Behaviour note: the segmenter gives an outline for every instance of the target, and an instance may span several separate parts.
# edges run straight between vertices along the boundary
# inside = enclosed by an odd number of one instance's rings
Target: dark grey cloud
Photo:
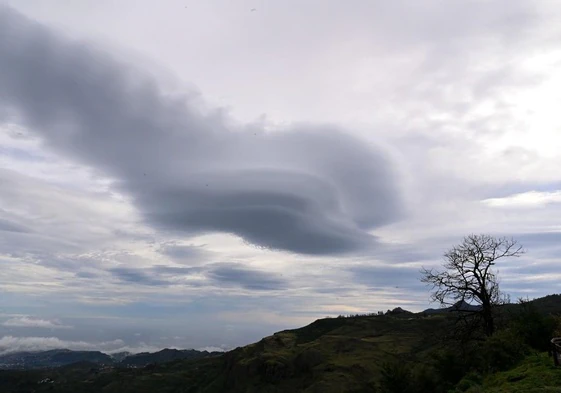
[[[124,282],[152,286],[166,286],[170,284],[170,282],[153,276],[148,269],[129,268],[121,267],[110,269],[110,272],[120,280]]]
[[[171,242],[169,243],[165,243],[161,245],[158,251],[164,255],[170,257],[173,261],[181,263],[196,262],[200,262],[208,259],[210,252],[204,249],[204,245],[194,246],[196,245],[182,245]]]
[[[12,232],[19,233],[27,233],[31,231],[26,227],[25,226],[18,223],[12,222],[12,221],[0,218],[0,231]]]
[[[512,234],[511,237],[518,241],[522,245],[527,249],[531,249],[534,248],[538,249],[542,248],[561,247],[561,232],[540,232],[538,233],[532,233]]]
[[[517,282],[520,278],[524,282],[523,280],[538,276],[549,276],[551,281],[556,281],[559,273],[559,260],[552,263],[546,263],[542,261],[538,262],[528,259],[517,260],[504,261],[504,263],[498,266],[496,270],[499,272],[499,277],[507,278],[511,279],[516,278]]]
[[[355,265],[348,269],[353,275],[355,282],[360,283],[372,288],[404,288],[408,290],[416,290],[421,291],[425,289],[425,285],[420,282],[420,267],[401,265]]]
[[[322,286],[314,289],[313,291],[316,293],[324,294],[328,294],[338,296],[342,296],[356,290],[356,286],[342,286],[338,285],[340,286]]]
[[[368,231],[395,220],[400,214],[400,198],[394,172],[384,151],[367,145],[332,127],[303,125],[270,134],[232,125],[222,112],[201,108],[197,97],[181,97],[164,94],[154,81],[119,63],[87,44],[68,41],[5,7],[0,8],[0,120],[23,124],[40,137],[52,150],[98,169],[106,175],[117,180],[114,186],[130,196],[148,224],[157,229],[185,235],[218,232],[232,233],[257,246],[309,254],[331,254],[354,251],[375,245],[375,239]],[[121,272],[122,277],[131,280],[150,280]]]
[[[200,267],[182,267],[162,265],[156,265],[151,270],[159,274],[184,276],[193,274],[198,273],[204,271],[204,268]]]
[[[82,271],[75,273],[75,276],[79,278],[88,279],[95,279],[100,277],[101,276],[100,273],[93,271]]]
[[[214,264],[207,274],[212,279],[218,283],[228,285],[238,285],[249,290],[278,290],[287,289],[288,283],[284,279],[266,272],[247,268],[237,264],[231,263],[223,263],[219,264]]]
[[[419,262],[429,260],[433,260],[434,258],[439,256],[431,246],[426,244],[417,245],[407,244],[390,244],[384,244],[367,257],[370,259],[374,258],[387,263],[404,263]]]
[[[209,280],[211,285],[239,287],[250,290],[280,290],[285,289],[289,286],[288,282],[275,273],[250,268],[237,263],[214,263],[201,267],[183,267],[159,265],[149,268],[130,268],[122,267],[109,269],[109,272],[121,281],[143,285],[154,286],[168,286],[173,284],[193,286],[192,285],[200,286],[200,283],[178,281],[175,279],[188,278],[196,274],[202,274]]]

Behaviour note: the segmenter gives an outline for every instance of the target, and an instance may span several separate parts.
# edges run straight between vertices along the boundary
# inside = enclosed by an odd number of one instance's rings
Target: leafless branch
[[[491,335],[494,331],[492,308],[504,302],[505,296],[500,292],[497,274],[493,268],[498,260],[522,255],[525,251],[514,239],[498,238],[485,234],[477,235],[473,234],[465,237],[461,243],[452,248],[444,254],[443,270],[428,269],[422,268],[421,273],[421,281],[431,287],[431,299],[438,302],[442,305],[452,305],[458,302],[476,303],[479,307],[474,313],[480,317],[469,321],[479,320],[483,322],[487,334]]]

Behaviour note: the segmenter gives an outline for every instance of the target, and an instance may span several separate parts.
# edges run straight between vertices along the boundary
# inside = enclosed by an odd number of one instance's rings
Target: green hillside
[[[376,385],[380,371],[380,367],[387,362],[401,359],[412,363],[423,358],[427,350],[432,349],[439,345],[440,339],[450,326],[451,320],[442,315],[429,318],[407,315],[402,317],[381,316],[327,319],[319,320],[301,329],[280,332],[257,343],[231,352],[225,355],[226,369],[223,379],[224,387],[232,391],[255,392],[282,392],[295,391],[318,392],[358,392]]]
[[[199,351],[192,349],[187,350],[167,349],[167,348],[160,351],[152,353],[146,352],[136,354],[127,356],[115,365],[118,367],[124,367],[129,366],[142,367],[151,364],[155,364],[168,362],[176,360],[187,360],[198,359],[208,357],[217,356],[221,354],[220,352]]]
[[[541,353],[538,357],[528,343],[546,344],[552,331],[543,330],[549,320],[542,315],[561,312],[561,298],[556,295],[534,301],[535,309],[517,326],[515,318],[493,337],[461,349],[450,338],[456,316],[452,313],[424,314],[401,313],[393,315],[321,319],[299,329],[282,331],[245,347],[241,347],[220,356],[194,360],[181,360],[134,369],[115,368],[83,363],[56,369],[25,371],[0,371],[0,392],[104,392],[108,393],[147,392],[221,393],[230,392],[264,393],[291,392],[323,393],[398,392],[410,393],[459,391],[482,392],[552,391],[560,380],[561,372],[551,366],[552,361]],[[516,313],[517,306],[511,306],[507,314]],[[551,390],[535,390],[539,387]],[[533,390],[525,390],[531,385]]]
[[[485,378],[479,379],[472,376],[464,378],[458,385],[456,392],[479,393],[524,393],[561,392],[561,368],[556,368],[553,364],[552,358],[546,353],[535,353],[530,355],[516,367],[507,371],[494,373]]]

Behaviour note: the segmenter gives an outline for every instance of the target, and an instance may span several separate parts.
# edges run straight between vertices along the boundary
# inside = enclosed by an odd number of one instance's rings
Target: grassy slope
[[[402,317],[362,317],[343,319],[327,319],[319,320],[301,329],[281,332],[266,338],[256,344],[238,350],[229,356],[233,361],[227,372],[224,387],[233,391],[262,392],[285,392],[289,391],[320,392],[353,392],[366,391],[376,382],[380,366],[386,361],[395,357],[412,358],[421,358],[424,351],[434,347],[441,336],[433,333],[440,331],[444,332],[448,323],[444,317],[419,318],[407,315]]]
[[[546,353],[540,353],[529,356],[518,366],[508,371],[500,372],[491,375],[485,378],[482,383],[472,383],[469,377],[465,378],[459,385],[465,388],[457,391],[464,391],[470,393],[522,393],[561,392],[561,367],[557,368],[554,367],[552,358]]]

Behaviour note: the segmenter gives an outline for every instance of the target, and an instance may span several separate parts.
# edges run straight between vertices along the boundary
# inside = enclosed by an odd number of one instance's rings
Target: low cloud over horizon
[[[155,351],[159,348],[148,346],[132,347],[126,346],[123,340],[116,340],[109,342],[95,342],[93,343],[81,341],[70,341],[62,340],[56,337],[21,337],[5,336],[0,338],[0,355],[4,355],[17,352],[34,352],[57,349],[84,350],[99,351],[108,353],[129,352],[134,353]]]
[[[443,252],[469,233],[488,233],[518,238],[529,252],[519,261],[499,267],[503,288],[513,296],[538,296],[558,292],[556,281],[543,278],[556,273],[561,208],[560,147],[558,106],[561,102],[561,13],[553,3],[513,1],[508,4],[428,1],[418,5],[358,0],[352,8],[331,0],[322,3],[323,16],[318,15],[314,1],[267,4],[251,13],[251,1],[201,3],[129,1],[117,4],[86,2],[48,6],[27,0],[0,0],[0,352],[66,346],[74,348],[233,348],[282,329],[304,325],[317,318],[345,313],[375,312],[398,306],[416,311],[430,307],[428,290],[418,280],[420,266],[438,266]]]
[[[59,329],[71,329],[74,327],[62,324],[56,320],[50,321],[52,320],[38,319],[27,316],[22,316],[18,317],[10,318],[1,324],[7,327],[32,327],[36,328]]]

